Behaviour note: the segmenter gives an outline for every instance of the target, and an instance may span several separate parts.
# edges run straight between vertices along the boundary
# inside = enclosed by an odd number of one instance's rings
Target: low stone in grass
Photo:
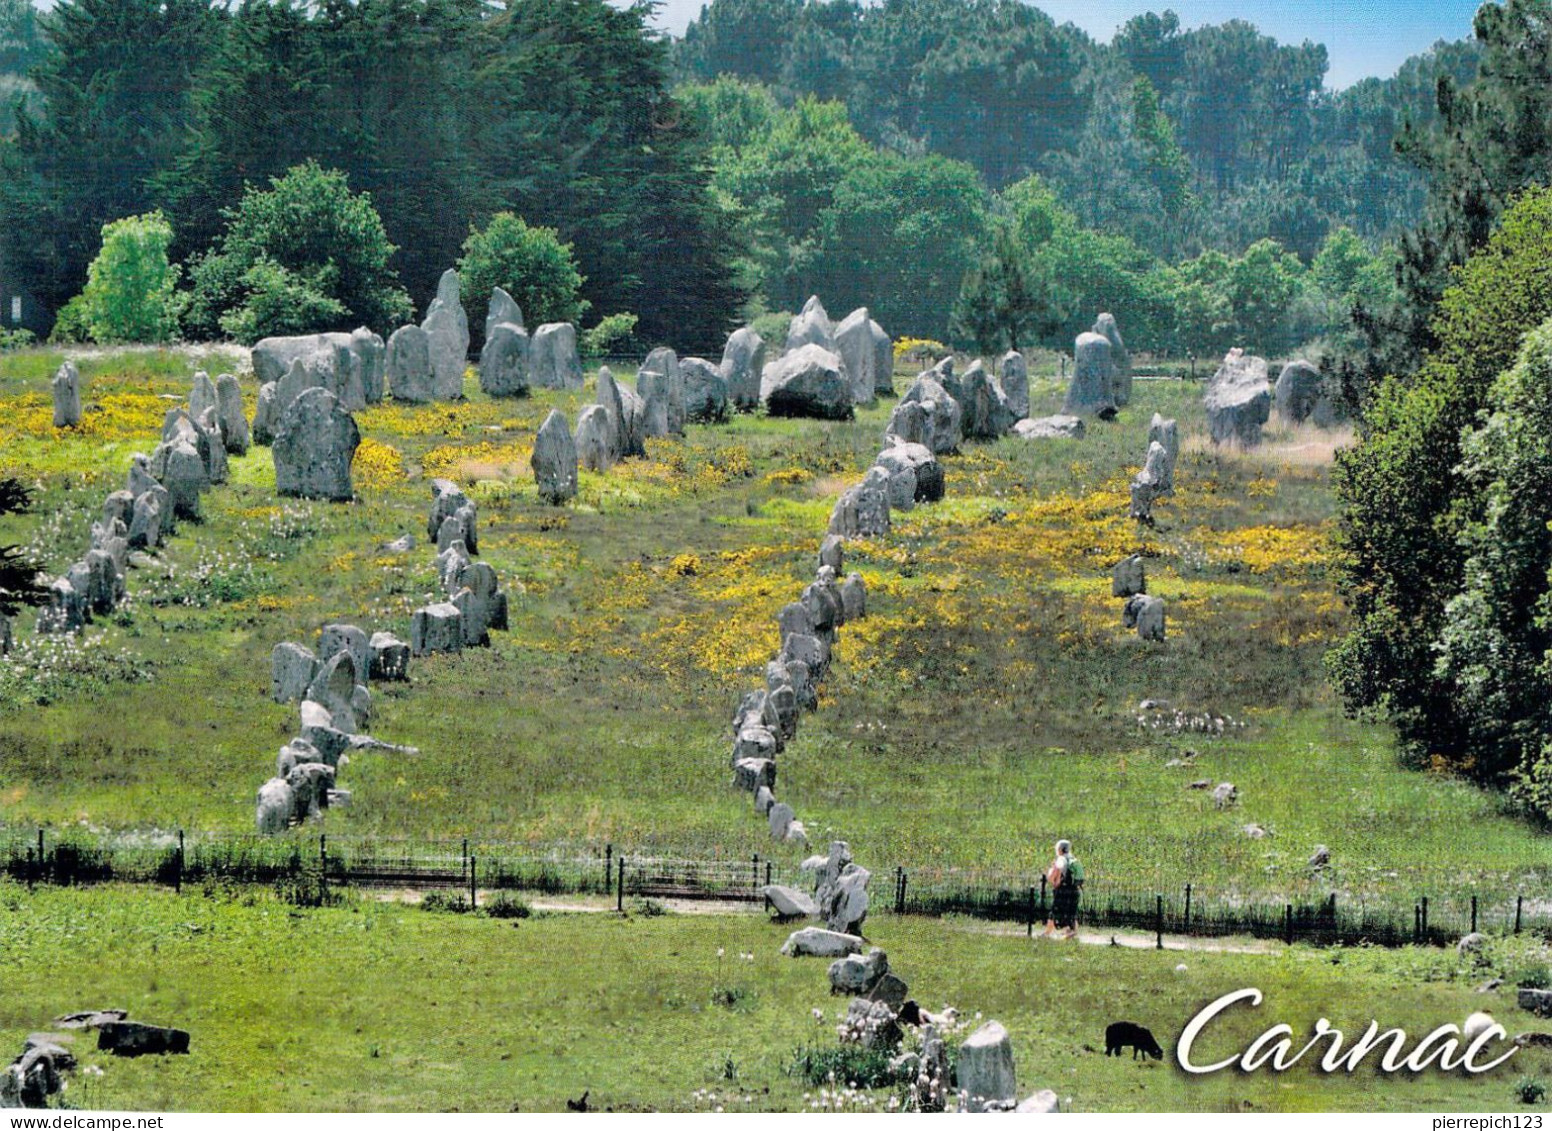
[[[863,945],[863,940],[857,936],[840,933],[817,927],[807,927],[793,932],[782,946],[781,953],[793,957],[812,957],[837,958],[860,953]]]

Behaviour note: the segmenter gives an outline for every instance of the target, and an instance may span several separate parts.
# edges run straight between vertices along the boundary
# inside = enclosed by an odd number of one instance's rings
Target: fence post
[[[469,883],[470,905],[471,911],[477,909],[476,872],[477,864],[477,860],[472,855],[469,859]]]
[[[617,865],[617,912],[623,912],[623,897],[624,875],[626,863],[626,859],[623,854],[618,858]]]
[[[1192,896],[1193,889],[1192,884],[1187,883],[1185,887],[1184,920],[1183,933],[1189,935],[1191,914]]]
[[[1424,896],[1421,899],[1421,926],[1422,942],[1426,944],[1428,932],[1428,918],[1429,902],[1428,897]]]
[[[759,874],[760,857],[758,853],[754,853],[752,860],[752,873],[751,880],[753,890],[759,887]]]
[[[908,883],[908,873],[901,868],[899,874],[897,893],[896,914],[904,914],[906,907],[906,895]]]
[[[1048,881],[1046,876],[1043,872],[1040,878],[1040,919],[1049,919],[1047,912],[1047,887]]]
[[[1517,896],[1514,926],[1514,933],[1519,934],[1521,929],[1523,902],[1523,894]]]
[[[1029,938],[1033,938],[1034,927],[1036,919],[1036,902],[1035,887],[1031,884],[1028,889],[1027,914],[1028,923],[1027,934]]]
[[[35,851],[31,846],[26,850],[27,860],[25,873],[29,892],[35,890],[38,870],[35,860]]]
[[[1163,907],[1163,899],[1161,894],[1156,895],[1156,949],[1163,950],[1163,930],[1164,926]]]
[[[1476,933],[1478,925],[1478,897],[1474,893],[1471,898],[1471,933]]]
[[[184,830],[179,828],[178,835],[177,862],[175,876],[175,891],[181,893],[183,879],[185,848],[185,837]]]
[[[319,856],[321,868],[326,868],[326,862],[327,858],[326,851],[326,844],[327,834],[321,833],[319,839]]]
[[[773,868],[771,860],[767,860],[765,866],[765,882],[766,886],[771,886],[773,875]]]
[[[1336,906],[1337,894],[1333,892],[1329,895],[1327,907],[1328,923],[1330,935],[1330,941],[1334,944],[1339,941]]]
[[[37,866],[40,879],[47,881],[48,875],[45,852],[45,831],[40,827],[37,831]]]
[[[1292,903],[1285,904],[1285,943],[1291,946],[1294,940],[1293,909]]]
[[[605,895],[613,876],[613,850],[612,843],[606,843],[605,868]]]
[[[1420,904],[1414,904],[1414,924],[1413,941],[1414,945],[1420,944],[1421,939],[1422,923],[1421,907]]]

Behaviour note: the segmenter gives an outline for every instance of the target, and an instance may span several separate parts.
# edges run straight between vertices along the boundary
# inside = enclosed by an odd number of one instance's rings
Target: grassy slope
[[[725,720],[777,645],[773,615],[808,579],[834,491],[859,475],[876,450],[888,403],[845,425],[744,418],[653,446],[650,457],[583,480],[581,506],[558,512],[537,503],[526,463],[534,428],[552,404],[575,416],[576,394],[493,404],[476,393],[463,406],[383,407],[364,412],[356,505],[278,503],[267,450],[233,461],[233,484],[207,494],[207,521],[185,526],[167,551],[173,577],[132,576],[133,603],[103,635],[105,653],[127,652],[152,681],[124,682],[126,664],[74,656],[0,677],[0,821],[247,830],[253,793],[294,724],[294,710],[267,701],[269,648],[339,618],[401,632],[434,585],[424,530],[428,475],[453,474],[478,485],[484,554],[513,592],[513,629],[487,651],[417,662],[411,686],[378,690],[377,734],[421,747],[421,756],[362,755],[342,775],[356,803],[327,817],[330,832],[647,843],[741,855],[770,849],[743,796],[727,788]],[[1326,573],[1325,535],[1333,504],[1318,439],[1284,436],[1255,458],[1204,451],[1197,388],[1141,382],[1134,405],[1082,442],[974,444],[949,462],[949,501],[899,517],[891,538],[848,552],[870,583],[870,620],[846,628],[824,701],[782,763],[782,789],[817,839],[843,834],[869,863],[1024,869],[1057,833],[1078,838],[1092,872],[1164,885],[1292,889],[1306,884],[1300,864],[1317,841],[1332,847],[1343,893],[1435,891],[1462,881],[1460,830],[1468,826],[1486,892],[1508,892],[1543,851],[1540,839],[1470,787],[1399,768],[1383,731],[1343,720],[1322,677],[1320,657],[1343,618]],[[188,365],[169,355],[89,363],[85,435],[57,439],[47,421],[46,356],[0,357],[0,467],[42,482],[39,515],[0,521],[0,534],[35,538],[57,570],[79,553],[100,497],[119,482],[130,451],[150,448],[169,394],[186,392]],[[1187,438],[1174,501],[1158,506],[1159,528],[1143,538],[1126,518],[1125,484],[1142,457],[1147,420],[1156,409],[1180,417]],[[1169,601],[1171,641],[1145,649],[1121,629],[1108,566],[1139,545],[1150,553],[1151,589]],[[1245,722],[1216,740],[1140,729],[1134,706],[1146,696]],[[1196,777],[1236,781],[1242,805],[1223,813],[1183,784]],[[411,555],[384,558],[373,548],[409,530],[422,542]],[[1037,412],[1055,410],[1061,391],[1049,380],[1036,388]],[[1259,843],[1238,832],[1253,820],[1275,833]],[[1164,766],[1195,749],[1195,767]]]
[[[273,899],[105,888],[35,893],[0,883],[0,1047],[9,1049],[65,1009],[120,1006],[142,1019],[182,1025],[193,1033],[192,1056],[119,1061],[82,1050],[106,1075],[76,1074],[68,1099],[79,1107],[203,1110],[555,1110],[587,1088],[595,1105],[623,1109],[693,1110],[697,1088],[750,1096],[752,1110],[800,1109],[807,1086],[783,1072],[799,1044],[833,1045],[832,1017],[845,1003],[825,994],[824,962],[778,957],[783,930],[753,917],[557,915],[516,923],[443,915],[374,901],[303,913]],[[1305,1035],[1319,1015],[1356,1034],[1372,1019],[1421,1034],[1490,1005],[1513,1033],[1525,1020],[1501,994],[1486,998],[1470,988],[1483,975],[1437,952],[1316,952],[1300,948],[1268,955],[1196,954],[1030,942],[960,924],[883,917],[869,927],[920,1000],[999,1018],[1013,1034],[1021,1089],[1054,1088],[1078,1110],[1476,1110],[1509,1106],[1511,1082],[1523,1072],[1546,1072],[1549,1052],[1531,1049],[1489,1076],[1322,1077],[1308,1071],[1188,1078],[1172,1065],[1103,1057],[1103,1026],[1122,1017],[1150,1025],[1170,1052],[1181,1025],[1206,1002],[1245,985],[1263,989],[1265,1005],[1226,1017],[1197,1052],[1201,1060],[1230,1054],[1277,1020]],[[714,986],[743,992],[734,1010],[711,1003]],[[586,954],[583,962],[555,962],[556,954]],[[736,1083],[722,1078],[729,1057],[737,1068]]]

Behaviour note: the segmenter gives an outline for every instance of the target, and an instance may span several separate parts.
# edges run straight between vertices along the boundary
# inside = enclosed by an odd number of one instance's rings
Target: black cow
[[[1156,1060],[1163,1060],[1163,1051],[1149,1029],[1134,1023],[1124,1021],[1113,1023],[1107,1027],[1105,1037],[1106,1055],[1120,1055],[1124,1047],[1129,1046],[1133,1047],[1133,1060],[1141,1053]]]

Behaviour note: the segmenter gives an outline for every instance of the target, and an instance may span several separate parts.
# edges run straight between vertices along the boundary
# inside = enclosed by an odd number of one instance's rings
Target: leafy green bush
[[[508,892],[499,892],[489,898],[481,909],[487,917],[498,919],[526,919],[534,915],[531,906],[521,898]]]
[[[315,863],[300,872],[278,878],[274,883],[275,894],[278,899],[293,906],[308,908],[318,908],[340,906],[346,898],[342,891],[328,883],[320,867]]]
[[[471,910],[469,902],[459,893],[440,891],[431,891],[424,896],[420,905],[423,911],[438,913],[465,914]]]
[[[636,315],[627,311],[606,316],[596,325],[582,333],[580,346],[583,356],[595,358],[623,352],[631,341],[638,319]]]
[[[1527,1075],[1523,1075],[1517,1079],[1514,1085],[1514,1093],[1519,1102],[1526,1105],[1533,1105],[1543,1102],[1546,1094],[1546,1086],[1540,1078]]]
[[[885,1049],[867,1048],[858,1043],[818,1046],[804,1045],[796,1049],[787,1067],[787,1074],[816,1086],[836,1083],[866,1089],[891,1086],[899,1081],[895,1070],[891,1065],[891,1053]]]
[[[344,173],[323,168],[311,160],[270,181],[269,190],[249,188],[236,208],[226,213],[227,226],[213,251],[195,261],[191,271],[192,291],[185,324],[190,333],[212,338],[224,330],[248,344],[267,332],[297,333],[347,329],[360,324],[386,334],[411,316],[412,306],[389,263],[395,251],[369,195],[352,193]]]
[[[1509,973],[1508,980],[1518,987],[1534,989],[1546,989],[1552,986],[1552,968],[1545,963],[1537,963],[1533,962],[1515,969]]]
[[[88,280],[80,298],[83,302],[79,315],[92,339],[99,342],[164,342],[176,337],[181,300],[175,289],[180,270],[169,263],[168,252],[174,231],[160,211],[110,222],[103,227],[101,251],[88,267]]]
[[[36,344],[36,335],[30,330],[22,328],[9,331],[0,328],[0,352],[30,348]]]
[[[496,214],[483,229],[473,229],[463,246],[464,254],[458,263],[464,301],[472,330],[482,331],[492,290],[500,285],[520,306],[526,323],[530,328],[549,322],[579,322],[590,304],[579,296],[585,278],[578,271],[571,244],[562,242],[555,229],[531,226],[510,211]]]

